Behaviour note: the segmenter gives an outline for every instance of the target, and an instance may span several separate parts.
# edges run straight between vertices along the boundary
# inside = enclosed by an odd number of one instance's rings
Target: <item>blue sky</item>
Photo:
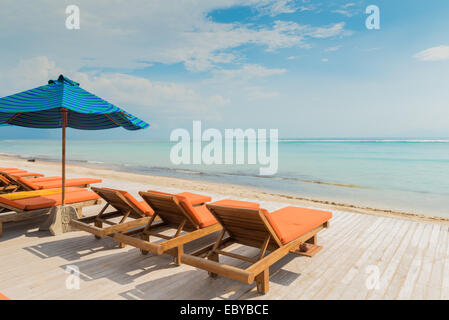
[[[358,1],[219,0],[213,1],[75,1],[6,1],[0,3],[0,39],[3,45],[0,51],[0,97],[44,84],[62,73],[80,83],[82,87],[152,123],[151,129],[131,133],[118,129],[95,133],[70,130],[70,138],[99,138],[167,139],[174,128],[191,128],[193,120],[203,120],[203,127],[226,128],[278,128],[280,137],[449,137],[449,21],[446,16],[449,11],[449,1],[434,0],[431,5],[423,1],[410,0]],[[1,138],[58,138],[59,131],[1,127]],[[76,3],[80,8],[81,30],[65,29],[65,7]],[[365,26],[367,5],[377,5],[380,9],[380,30],[368,30]]]

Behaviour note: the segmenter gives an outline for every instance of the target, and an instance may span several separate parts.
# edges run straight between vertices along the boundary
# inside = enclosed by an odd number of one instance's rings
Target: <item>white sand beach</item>
[[[38,231],[38,225],[44,218],[4,224],[4,236],[0,240],[0,292],[14,299],[259,299],[449,299],[449,223],[448,219],[326,202],[303,199],[236,185],[143,175],[70,164],[67,168],[68,177],[90,177],[103,179],[102,186],[124,189],[137,197],[138,191],[152,189],[168,192],[193,191],[211,196],[213,201],[228,198],[259,202],[266,209],[273,210],[289,205],[326,209],[334,213],[329,227],[318,234],[318,243],[324,247],[314,258],[292,256],[288,255],[270,268],[270,290],[266,296],[258,295],[254,285],[247,285],[222,277],[213,280],[207,276],[207,272],[185,265],[175,266],[170,256],[142,256],[139,250],[130,246],[119,249],[112,238],[97,240],[90,234],[80,231],[67,233],[54,237],[43,231]],[[60,165],[53,162],[28,162],[23,159],[1,156],[0,165],[6,167],[17,167],[51,176],[60,175]],[[79,289],[67,289],[65,284],[68,274],[65,270],[69,266],[75,266],[80,270],[81,280]],[[213,235],[188,245],[186,251],[191,250],[215,239]],[[373,289],[370,285],[372,272],[378,274],[380,281]],[[235,252],[258,253],[253,249],[236,246]],[[96,214],[101,207],[85,208],[84,215]],[[239,266],[239,261],[223,258],[227,262]]]

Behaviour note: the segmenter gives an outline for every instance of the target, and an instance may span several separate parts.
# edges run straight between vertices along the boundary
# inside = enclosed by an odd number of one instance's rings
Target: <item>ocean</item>
[[[267,192],[287,194],[311,199],[331,201],[388,210],[394,210],[434,216],[449,217],[449,140],[396,140],[374,139],[367,140],[345,139],[291,139],[279,141],[278,158],[278,173],[272,176],[259,176],[259,165],[174,165],[170,160],[170,151],[174,144],[169,142],[132,140],[128,141],[67,141],[67,157],[70,162],[139,173],[222,182],[264,188]],[[60,160],[61,145],[59,140],[0,140],[0,154],[47,160]]]

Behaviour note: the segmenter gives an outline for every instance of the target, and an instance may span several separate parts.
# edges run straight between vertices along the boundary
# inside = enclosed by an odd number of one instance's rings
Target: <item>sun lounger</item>
[[[15,168],[0,168],[0,172],[1,171],[21,177],[28,177],[33,178],[42,177],[45,175],[38,173],[28,172],[28,171]]]
[[[124,232],[130,229],[141,226],[146,225],[149,221],[154,212],[145,201],[138,201],[126,191],[107,188],[98,188],[92,187],[91,189],[107,202],[106,204],[96,216],[87,217],[71,221],[70,225],[81,230],[94,234],[96,238],[101,238],[117,232]],[[106,213],[105,211],[109,206],[113,207],[115,211]],[[119,222],[114,222],[117,218],[121,218]]]
[[[9,174],[13,174],[15,176],[25,178],[33,178],[44,177],[44,175],[43,174],[31,172],[26,171],[24,172],[12,172]]]
[[[11,300],[9,298],[4,295],[0,293],[0,300]]]
[[[255,280],[257,284],[257,291],[263,295],[269,291],[269,267],[289,253],[311,257],[322,248],[316,244],[318,232],[329,226],[329,220],[332,216],[331,212],[294,207],[286,207],[270,213],[264,209],[253,209],[234,205],[230,200],[207,204],[210,211],[220,223],[224,227],[215,244],[191,254],[184,254],[180,257],[183,263],[209,271],[210,276],[222,275],[251,285]],[[226,251],[224,249],[235,243],[260,249],[257,257],[249,257]],[[219,255],[230,257],[252,263],[245,269],[219,263]]]
[[[43,178],[27,179],[10,174],[1,170],[0,172],[1,179],[4,184],[7,184],[2,187],[6,190],[0,189],[0,192],[3,192],[29,191],[46,189],[61,188],[62,186],[62,180],[51,179],[53,180],[47,180]],[[92,184],[96,183],[100,183],[103,181],[99,179],[85,178],[79,179],[67,179],[65,183],[65,187],[88,187]],[[13,191],[8,190],[13,189]]]
[[[0,237],[2,234],[2,225],[4,222],[25,220],[35,216],[42,215],[50,212],[51,209],[61,204],[62,200],[61,189],[47,189],[49,190],[27,191],[0,195]],[[82,217],[82,208],[86,206],[95,205],[100,203],[99,199],[100,197],[95,193],[86,189],[69,187],[66,191],[65,203],[76,209],[79,217]]]
[[[22,169],[16,168],[6,168],[0,167],[0,170],[6,172],[22,172],[27,171]]]
[[[159,255],[165,253],[172,255],[176,264],[181,264],[180,258],[184,251],[184,244],[200,238],[215,232],[221,229],[220,225],[206,207],[205,203],[212,199],[207,196],[185,192],[177,194],[171,194],[148,190],[148,192],[138,192],[141,196],[155,212],[149,221],[145,226],[123,233],[116,233],[111,236],[120,243],[132,245],[140,249],[143,254],[150,252]],[[164,240],[160,242],[150,241],[150,236]],[[172,235],[162,233],[168,230],[171,230]],[[156,218],[160,218],[161,222],[156,223]]]
[[[62,181],[62,178],[58,176],[52,176],[48,177],[42,177],[30,178],[26,178],[27,182],[36,183],[52,181]]]
[[[13,192],[17,190],[18,188],[18,186],[10,183],[10,181],[0,174],[0,194]]]

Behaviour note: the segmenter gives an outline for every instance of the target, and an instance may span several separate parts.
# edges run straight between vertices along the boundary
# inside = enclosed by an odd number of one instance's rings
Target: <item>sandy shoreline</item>
[[[134,173],[112,170],[86,164],[67,164],[67,171],[68,177],[72,176],[89,177],[96,177],[113,181],[120,184],[124,184],[132,182],[142,184],[142,190],[146,190],[145,185],[150,185],[199,192],[205,192],[224,195],[230,198],[247,198],[261,201],[265,201],[289,203],[301,206],[312,207],[323,209],[344,211],[379,216],[393,217],[416,221],[437,223],[449,225],[449,218],[430,216],[408,212],[380,209],[330,201],[310,199],[297,196],[277,193],[258,188],[233,184],[160,176]],[[0,155],[0,166],[9,167],[17,167],[36,172],[43,173],[47,175],[60,175],[60,164],[56,162],[39,160],[35,162],[29,162],[25,159],[17,157],[4,155]],[[107,185],[110,187],[120,188],[120,185]]]

